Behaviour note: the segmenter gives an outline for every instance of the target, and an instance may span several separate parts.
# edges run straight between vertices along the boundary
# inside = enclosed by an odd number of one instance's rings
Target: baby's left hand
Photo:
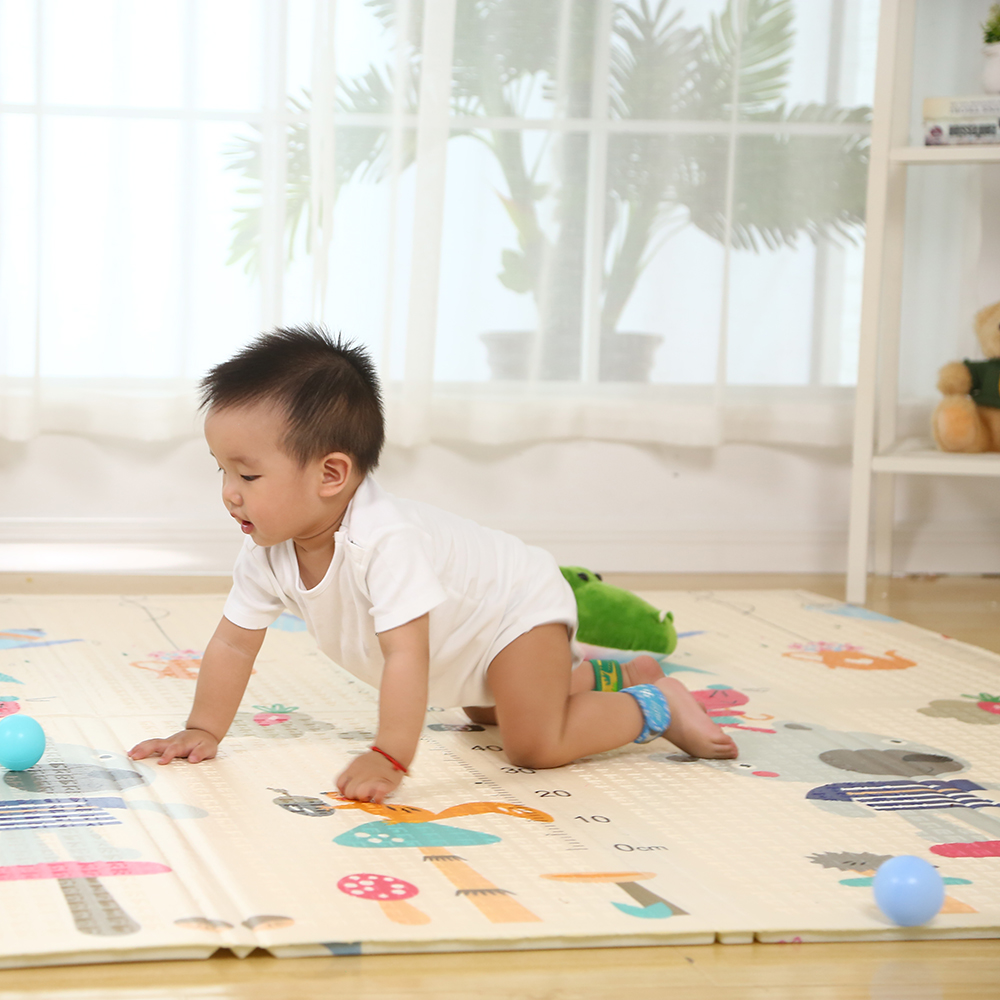
[[[336,779],[337,788],[344,797],[360,801],[380,803],[397,788],[401,781],[403,774],[392,766],[384,757],[374,751],[370,751],[354,760]]]

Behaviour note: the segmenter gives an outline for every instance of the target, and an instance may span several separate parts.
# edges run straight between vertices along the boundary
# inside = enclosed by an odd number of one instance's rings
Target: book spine
[[[975,95],[966,97],[942,98],[926,98],[923,102],[923,119],[928,120],[965,120],[996,117],[1000,119],[1000,95]]]
[[[924,145],[984,145],[1000,143],[1000,117],[985,118],[967,119],[963,121],[939,120],[928,120],[924,122]]]

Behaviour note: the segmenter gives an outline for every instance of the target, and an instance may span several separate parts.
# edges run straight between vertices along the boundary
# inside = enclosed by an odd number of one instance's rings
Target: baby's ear
[[[322,476],[320,493],[324,496],[333,496],[341,492],[351,479],[354,468],[353,460],[346,453],[334,452],[323,457],[321,468]]]

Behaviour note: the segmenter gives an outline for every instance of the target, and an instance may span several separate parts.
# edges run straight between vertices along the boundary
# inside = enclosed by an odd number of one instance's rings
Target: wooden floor
[[[277,960],[259,952],[242,961],[225,954],[202,962],[116,964],[0,971],[0,1000],[276,1000],[338,997],[365,1000],[402,1000],[413,997],[566,1000],[723,1000],[998,1000],[1000,996],[1000,940],[881,944],[720,945],[404,956],[375,956]],[[1000,653],[1000,577],[873,578],[868,607]],[[188,593],[225,591],[229,581],[221,578],[0,575],[0,593]],[[640,590],[801,588],[842,600],[844,577],[811,575],[692,575],[606,574],[606,581]]]

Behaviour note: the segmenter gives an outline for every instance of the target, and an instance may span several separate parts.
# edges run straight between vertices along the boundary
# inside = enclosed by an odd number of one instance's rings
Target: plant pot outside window
[[[503,331],[492,331],[480,334],[480,339],[486,348],[491,380],[522,381],[529,379],[530,357],[531,348],[535,335],[531,330],[505,330]]]
[[[657,334],[630,331],[604,334],[601,339],[599,365],[599,380],[615,382],[650,382],[656,351],[663,343],[664,337]]]
[[[602,334],[598,373],[601,382],[649,382],[657,350],[663,342],[663,335],[638,332]],[[530,375],[531,354],[536,338],[535,332],[524,330],[509,331],[491,331],[480,335],[480,339],[486,347],[491,380],[527,380]]]

